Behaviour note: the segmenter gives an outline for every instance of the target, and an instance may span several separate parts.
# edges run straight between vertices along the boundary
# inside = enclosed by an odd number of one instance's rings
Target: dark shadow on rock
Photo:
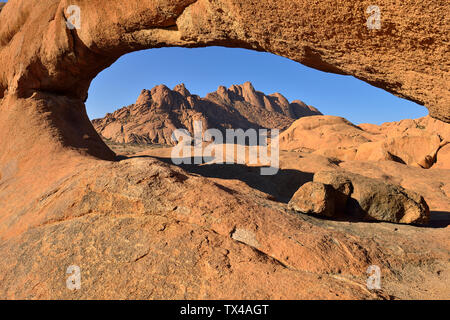
[[[362,209],[357,200],[350,198],[347,203],[346,209],[347,213],[345,220],[351,222],[377,223],[388,223],[397,224],[393,222],[380,221],[369,218],[366,212]],[[430,219],[428,224],[409,224],[409,225],[422,228],[445,228],[450,225],[450,212],[446,212],[430,211]],[[404,224],[399,223],[400,226]]]
[[[116,155],[115,159],[113,160],[118,162],[132,158],[137,158],[132,156],[128,157],[123,155]]]
[[[430,214],[430,220],[429,225],[423,227],[438,228],[445,228],[450,225],[450,212],[442,211],[431,211]]]
[[[287,204],[300,187],[308,182],[313,181],[314,174],[295,170],[280,169],[276,175],[270,176],[265,176],[261,175],[261,167],[251,167],[239,164],[194,164],[196,159],[192,157],[190,160],[192,164],[182,164],[178,166],[187,172],[193,174],[208,178],[216,178],[230,180],[239,180],[245,183],[252,188],[268,194],[272,200]],[[369,220],[357,201],[350,197],[344,210],[348,213],[343,213],[333,218],[296,212],[298,214],[326,220],[359,223],[391,223],[385,221]],[[444,212],[432,211],[430,215],[430,222],[426,225],[412,225],[416,227],[427,228],[445,228],[450,225],[450,212]],[[175,165],[170,158],[143,155],[141,156],[120,156],[115,160],[119,161],[136,158],[152,158],[171,165]],[[235,191],[219,184],[215,183],[216,186],[230,194],[235,194]],[[188,158],[183,161],[187,162]]]
[[[251,167],[240,164],[201,164],[203,165],[194,164],[196,159],[191,157],[191,164],[182,164],[178,166],[187,172],[209,178],[215,178],[231,180],[239,180],[245,183],[250,187],[270,195],[273,200],[284,203],[288,203],[296,191],[304,184],[313,180],[313,174],[303,172],[296,170],[290,170],[280,169],[277,174],[270,176],[261,175],[261,167]],[[154,157],[146,156],[132,156],[128,157],[121,157],[117,159],[118,161],[138,157],[146,157],[153,158],[168,164],[174,165],[171,158]],[[228,193],[235,192],[226,187]],[[220,188],[225,189],[222,185]]]
[[[291,210],[291,212],[295,214],[300,215],[305,219],[311,222],[311,219],[315,219],[336,222],[349,222],[354,223],[375,224],[389,224],[401,226],[411,226],[419,228],[430,229],[439,229],[448,227],[450,224],[450,212],[440,212],[434,211],[430,213],[431,220],[427,225],[413,224],[404,224],[382,221],[372,220],[368,220],[360,216],[344,215],[333,217],[319,216],[314,214],[302,213]]]

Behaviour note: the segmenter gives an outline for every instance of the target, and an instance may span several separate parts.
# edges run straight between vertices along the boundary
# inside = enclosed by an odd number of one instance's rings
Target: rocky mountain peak
[[[302,102],[291,105],[285,97],[278,93],[266,96],[263,92],[256,91],[250,81],[240,85],[233,85],[228,89],[223,86],[219,86],[216,92],[211,93],[202,98],[191,94],[184,84],[179,84],[172,90],[164,85],[159,85],[149,90],[142,90],[135,104],[118,110],[102,119],[93,120],[93,123],[98,132],[105,138],[116,142],[173,144],[171,137],[172,132],[177,128],[191,130],[193,121],[200,120],[204,123],[205,129],[210,128],[224,129],[229,128],[238,128],[246,130],[251,128],[256,129],[262,128],[283,130],[290,126],[299,117],[322,114],[316,109],[312,109]]]
[[[256,92],[256,91],[253,85],[250,81],[245,82],[242,86],[242,87],[244,91],[245,92],[249,92],[247,93],[253,92],[251,93]]]
[[[173,91],[180,93],[183,96],[187,98],[188,97],[192,95],[186,87],[184,83],[183,83],[174,87]]]
[[[137,99],[135,104],[138,105],[146,105],[151,104],[152,98],[152,94],[150,90],[143,89]]]

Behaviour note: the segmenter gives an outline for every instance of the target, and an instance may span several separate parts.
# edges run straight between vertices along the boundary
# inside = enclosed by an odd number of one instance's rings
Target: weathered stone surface
[[[400,186],[387,183],[360,175],[342,171],[328,171],[315,174],[314,181],[319,183],[328,183],[351,197],[347,200],[346,209],[348,214],[365,219],[398,223],[411,223],[424,224],[428,223],[430,214],[428,206],[423,197],[416,193],[405,189]],[[351,186],[348,185],[351,181]]]
[[[75,152],[39,165],[19,168],[14,162],[2,164],[0,186],[0,250],[2,257],[0,264],[0,296],[6,298],[127,299],[222,298],[233,299],[256,298],[361,299],[384,298],[387,294],[405,298],[448,297],[448,289],[444,284],[450,273],[447,262],[449,255],[448,228],[417,228],[401,225],[377,224],[335,222],[316,219],[312,217],[289,214],[283,205],[261,196],[252,188],[237,179],[207,179],[153,159],[139,157],[115,163],[77,157]],[[365,286],[367,265],[376,264],[382,267],[387,292],[369,292]],[[82,290],[72,292],[65,287],[66,270],[69,265],[79,265],[82,269]],[[430,178],[439,183],[440,174],[429,171]],[[420,272],[420,286],[414,286],[418,272]],[[421,169],[411,168],[410,174]],[[27,172],[18,178],[20,170]],[[319,162],[308,159],[308,164]],[[213,165],[211,172],[217,172]]]
[[[309,117],[301,118],[293,123],[289,128],[280,134],[280,148],[283,150],[309,150],[313,151],[322,149],[333,148],[349,149],[354,148],[362,144],[370,141],[371,134],[366,132],[353,124],[349,121],[341,117],[333,116],[322,116],[318,115]]]
[[[422,196],[396,185],[386,183],[382,181],[343,171],[318,171],[314,176],[314,182],[308,182],[297,191],[289,203],[289,208],[299,212],[330,217],[336,217],[343,214],[363,219],[408,224],[412,223],[425,224],[429,221],[429,208]]]
[[[450,137],[450,124],[426,117],[413,120],[409,119],[396,122],[386,123],[382,125],[364,124],[357,126],[343,118],[334,116],[313,116],[299,119],[280,135],[280,148],[287,151],[294,150],[313,152],[315,154],[344,161],[352,160],[365,161],[392,161],[412,166],[428,169],[434,166],[438,157],[445,162],[445,156],[438,156]]]
[[[301,187],[294,195],[290,201],[288,207],[298,212],[322,216],[331,217],[336,216],[336,210],[335,206],[336,200],[336,192],[331,186],[315,182],[308,182]]]
[[[437,152],[440,150],[441,140],[438,135],[422,135],[420,136],[404,136],[388,138],[381,141],[365,143],[359,146],[354,160],[366,160],[373,161],[388,160],[395,161],[409,165],[415,166],[419,166],[425,169],[431,168],[434,164]]]
[[[363,280],[367,263],[381,263],[374,241],[347,237],[344,233],[327,230],[289,214],[266,199],[263,203],[247,192],[233,193],[204,178],[191,175],[180,169],[153,159],[136,158],[115,163],[89,160],[64,161],[52,172],[45,170],[38,187],[33,181],[0,182],[1,215],[0,234],[0,282],[0,297],[4,298],[147,299],[187,299],[302,298],[378,298],[383,297],[356,285],[342,285],[341,281],[325,275],[327,272],[360,275]],[[82,271],[82,289],[72,292],[65,287],[66,269],[71,265],[79,265]],[[28,186],[19,199],[14,198],[11,193],[23,183]],[[23,209],[18,212],[17,204]]]
[[[354,190],[351,180],[347,177],[343,175],[338,175],[333,172],[329,171],[321,171],[314,174],[314,182],[320,183],[332,186],[335,191],[335,206],[336,214],[340,214],[345,213],[346,209],[347,202]]]

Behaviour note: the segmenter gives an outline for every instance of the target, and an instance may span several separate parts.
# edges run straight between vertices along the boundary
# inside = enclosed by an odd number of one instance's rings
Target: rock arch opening
[[[402,97],[427,106],[432,116],[450,122],[449,111],[448,69],[441,67],[446,65],[444,44],[448,34],[439,26],[445,17],[446,1],[426,1],[415,5],[417,10],[411,11],[406,4],[388,3],[383,4],[384,28],[377,30],[367,28],[367,9],[370,1],[359,2],[323,0],[313,7],[303,1],[268,1],[262,4],[235,0],[190,0],[143,2],[136,0],[126,2],[115,0],[104,6],[102,1],[50,1],[34,3],[12,0],[1,9],[0,44],[0,91],[2,95],[2,133],[6,140],[15,141],[15,148],[25,154],[34,148],[37,130],[41,139],[47,140],[52,150],[75,149],[105,159],[111,159],[112,155],[94,131],[84,109],[89,86],[93,78],[124,54],[143,49],[179,46],[190,48],[212,46],[237,47],[274,53],[319,70],[350,75]],[[79,28],[67,28],[73,13],[67,10],[72,5],[78,6],[81,20]],[[420,11],[420,19],[430,21],[431,29],[416,29],[409,26],[417,19]],[[35,127],[30,129],[30,119]]]
[[[140,92],[144,89],[150,90],[155,87],[162,84],[171,89],[183,84],[191,94],[205,97],[223,87],[227,89],[232,86],[251,82],[256,90],[267,95],[280,95],[289,102],[299,100],[320,110],[323,114],[341,116],[356,124],[365,123],[378,124],[410,118],[418,118],[428,115],[427,109],[410,101],[397,97],[353,77],[322,72],[302,65],[291,60],[265,52],[259,52],[243,49],[216,47],[196,48],[198,49],[172,48],[150,49],[124,55],[110,67],[102,71],[91,83],[86,107],[90,119],[102,118],[108,113],[112,113],[120,108],[134,104]]]

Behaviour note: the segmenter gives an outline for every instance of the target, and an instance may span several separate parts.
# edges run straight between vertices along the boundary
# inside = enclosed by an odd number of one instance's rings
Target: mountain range
[[[241,85],[233,85],[228,88],[220,86],[216,92],[208,93],[205,98],[190,93],[184,84],[179,84],[172,90],[164,85],[157,86],[150,90],[142,90],[135,103],[108,114],[103,118],[91,121],[95,128],[103,138],[109,141],[119,143],[158,144],[173,145],[172,134],[175,129],[185,129],[193,133],[193,121],[202,121],[204,130],[214,128],[223,131],[227,129],[276,129],[285,130],[297,119],[308,116],[321,115],[320,111],[315,108],[297,100],[290,103],[284,96],[279,93],[268,95],[256,90],[249,81]]]

